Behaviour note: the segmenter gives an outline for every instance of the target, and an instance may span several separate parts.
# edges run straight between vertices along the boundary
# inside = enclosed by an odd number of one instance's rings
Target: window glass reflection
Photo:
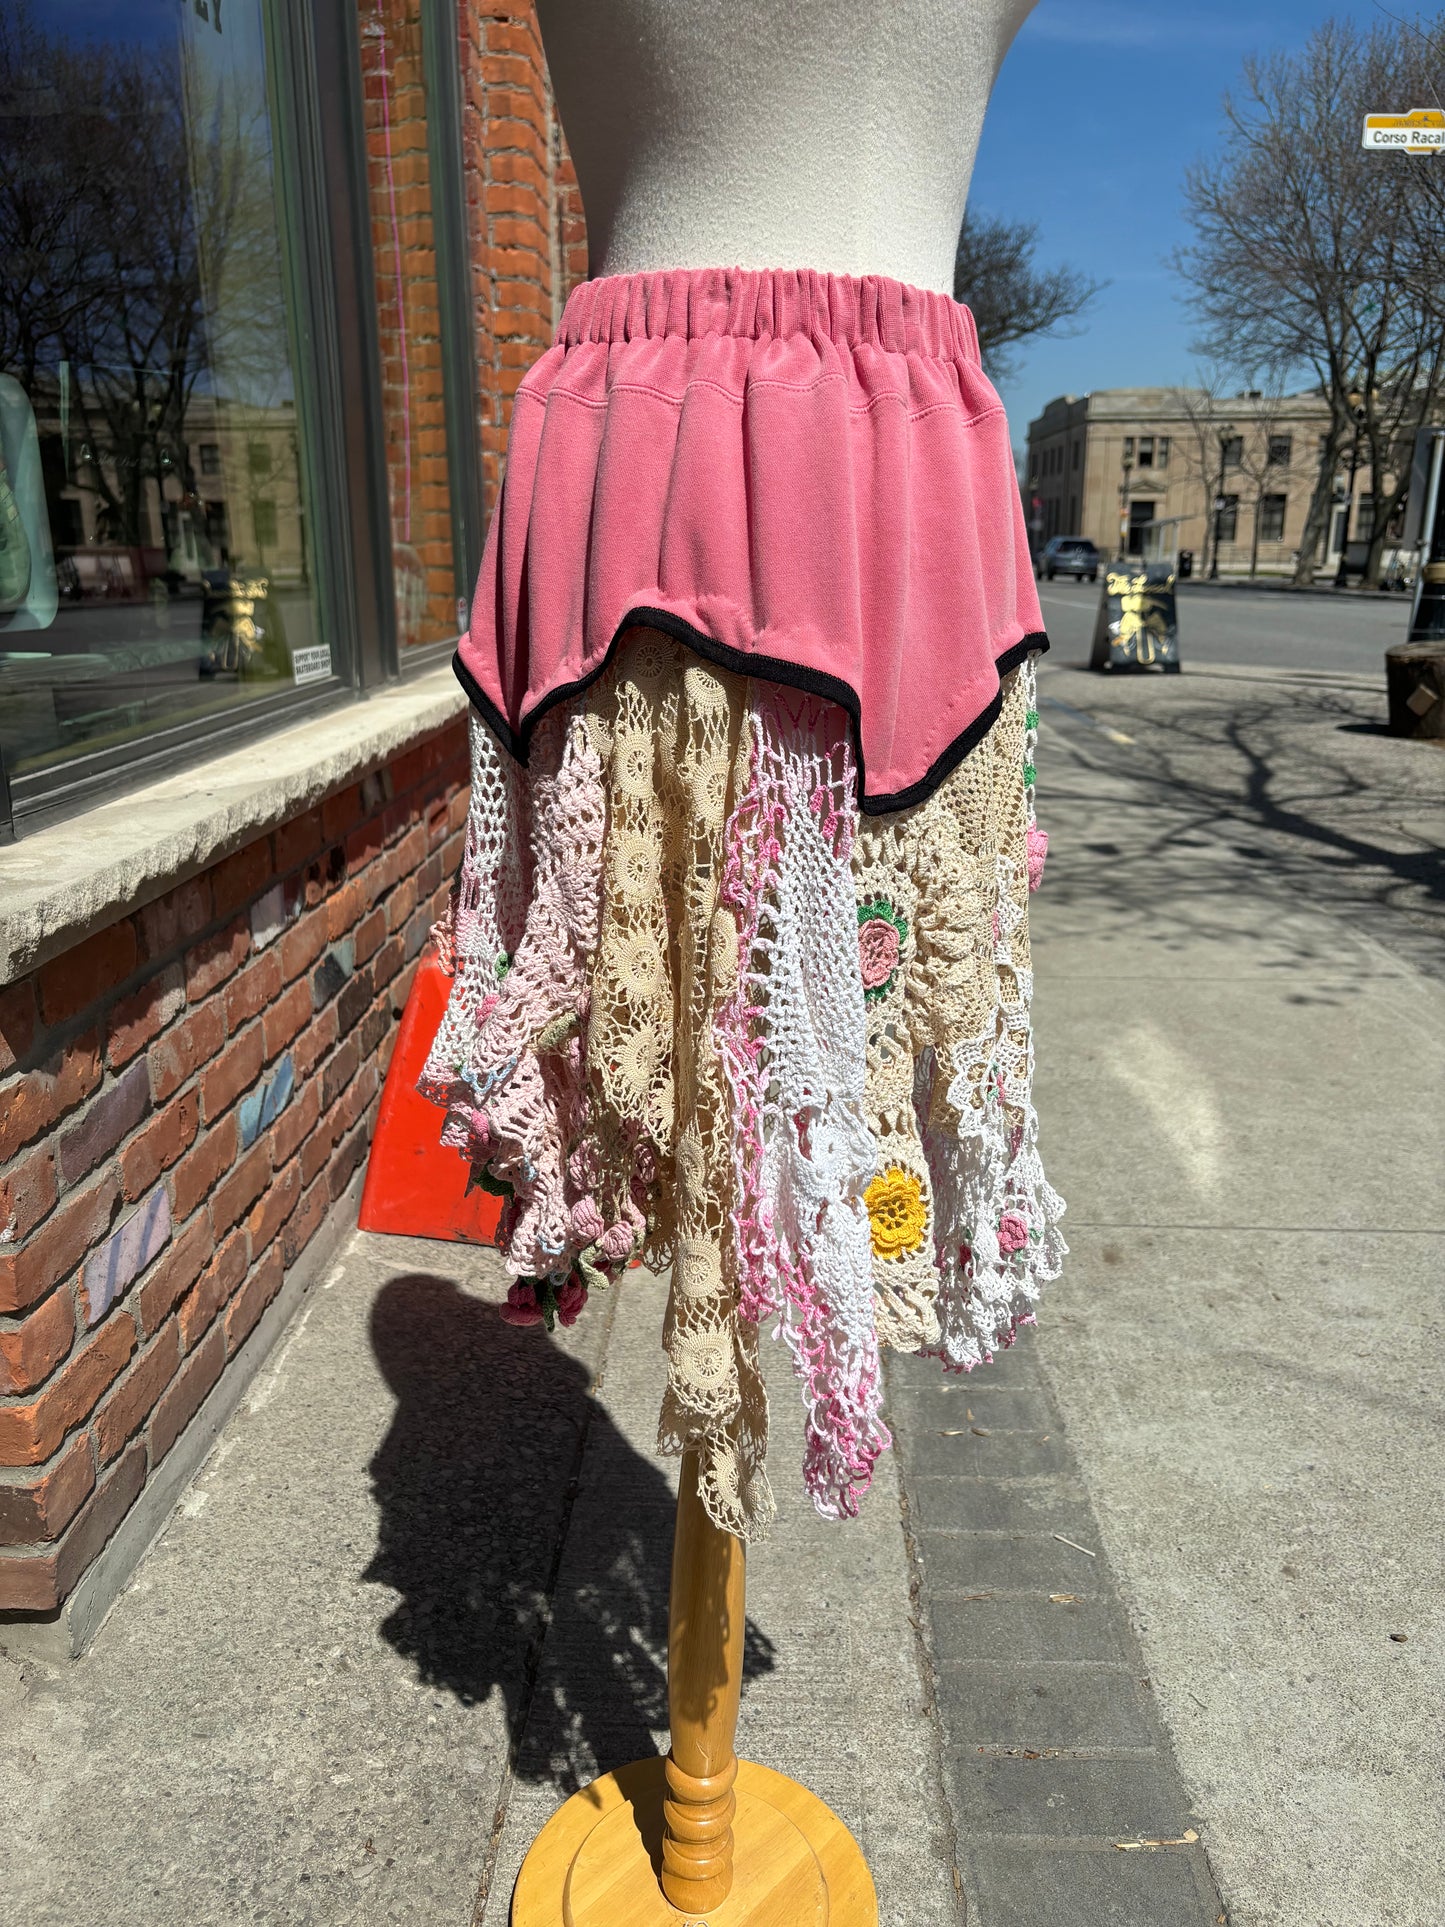
[[[331,672],[315,617],[259,0],[6,0],[0,11],[0,742],[12,780]]]

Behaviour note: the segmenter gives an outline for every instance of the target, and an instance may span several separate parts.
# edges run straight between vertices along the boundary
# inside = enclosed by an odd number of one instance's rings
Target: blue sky
[[[1186,236],[1181,207],[1182,176],[1189,161],[1218,147],[1222,135],[1221,95],[1235,84],[1245,55],[1275,48],[1297,49],[1326,16],[1351,11],[1362,26],[1381,17],[1371,5],[1331,6],[1320,0],[1040,0],[1004,63],[988,112],[969,199],[978,212],[1039,223],[1039,263],[1066,261],[1111,284],[1095,301],[1078,336],[1036,344],[1020,358],[1018,376],[1002,388],[1015,443],[1023,444],[1028,421],[1055,395],[1110,387],[1174,383],[1189,378],[1191,321],[1164,258]]]

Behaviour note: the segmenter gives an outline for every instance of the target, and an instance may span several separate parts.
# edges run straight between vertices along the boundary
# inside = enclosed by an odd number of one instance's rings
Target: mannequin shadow
[[[362,1576],[401,1595],[380,1628],[388,1642],[414,1665],[420,1682],[478,1706],[499,1692],[505,1709],[513,1770],[522,1778],[572,1791],[621,1764],[655,1755],[668,1723],[666,1653],[674,1497],[658,1465],[635,1450],[588,1389],[589,1372],[538,1329],[506,1325],[495,1305],[466,1294],[451,1279],[419,1272],[394,1275],[378,1292],[369,1323],[373,1353],[397,1404],[390,1427],[369,1468],[379,1513],[377,1549]],[[749,1620],[744,1639],[744,1683],[774,1669],[772,1644]]]

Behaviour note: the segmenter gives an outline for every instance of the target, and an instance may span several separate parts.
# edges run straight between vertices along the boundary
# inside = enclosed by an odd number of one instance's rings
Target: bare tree
[[[1438,233],[1421,201],[1422,170],[1391,171],[1395,157],[1363,153],[1359,133],[1363,112],[1420,90],[1422,37],[1391,20],[1364,32],[1346,20],[1328,20],[1299,52],[1246,61],[1239,96],[1225,99],[1227,134],[1222,154],[1189,170],[1185,198],[1196,238],[1176,256],[1203,326],[1203,348],[1241,370],[1264,373],[1277,388],[1287,375],[1308,370],[1331,410],[1295,574],[1300,583],[1311,579],[1343,449],[1358,431],[1374,476],[1376,515],[1366,580],[1377,580],[1387,526],[1409,480],[1401,452],[1418,425],[1439,415],[1445,378],[1438,301]]]
[[[978,216],[971,211],[964,215],[955,256],[953,297],[970,308],[977,326],[983,363],[994,380],[1006,376],[1015,364],[1009,350],[1030,339],[1067,333],[1104,285],[1066,265],[1042,271],[1033,265],[1039,235],[1036,225]]]

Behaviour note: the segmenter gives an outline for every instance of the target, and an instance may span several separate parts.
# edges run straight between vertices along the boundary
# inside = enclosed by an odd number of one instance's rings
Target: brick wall
[[[467,798],[466,734],[460,721],[0,992],[0,1609],[46,1612],[67,1597],[193,1418],[364,1159],[395,1030],[430,924],[442,912],[460,857]]]
[[[495,4],[493,0],[465,0],[460,16],[464,159],[474,279],[485,504],[491,509],[500,480],[513,395],[528,367],[550,343],[568,292],[587,272],[587,250],[580,195],[555,110],[534,12],[531,4]]]

